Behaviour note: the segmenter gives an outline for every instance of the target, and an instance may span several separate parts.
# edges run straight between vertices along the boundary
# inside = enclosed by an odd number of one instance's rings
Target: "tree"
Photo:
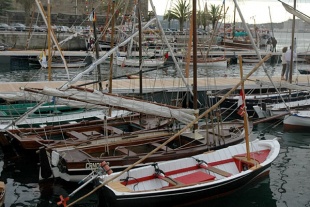
[[[16,2],[22,5],[24,9],[25,15],[25,22],[28,26],[30,22],[30,18],[31,10],[33,7],[35,3],[35,1],[33,0],[16,0]]]
[[[177,19],[179,21],[180,27],[180,31],[183,31],[184,23],[190,16],[191,14],[191,8],[190,3],[186,0],[178,0],[178,2],[174,4],[174,6],[170,11],[169,9],[168,13],[170,12],[172,19]]]
[[[211,4],[211,6],[210,10],[209,10],[207,15],[207,19],[211,21],[212,25],[212,29],[214,30],[215,29],[215,25],[221,18],[222,20],[222,15],[220,13],[220,7],[218,4],[217,6],[213,4]]]
[[[198,11],[197,15],[197,19],[198,27],[202,25],[205,31],[208,24],[208,14],[207,5],[206,3],[203,11]]]
[[[13,9],[12,8],[12,4],[11,0],[0,0],[0,16],[5,16],[5,10]]]

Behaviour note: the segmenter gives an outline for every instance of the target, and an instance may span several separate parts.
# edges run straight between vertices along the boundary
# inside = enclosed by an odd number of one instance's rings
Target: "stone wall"
[[[32,38],[29,38],[29,36],[28,32],[15,32],[13,33],[0,33],[0,43],[3,43],[15,49],[26,49],[27,43],[29,44],[28,49],[37,49],[41,50],[42,49],[47,48],[47,37],[46,33],[35,33],[30,36]],[[81,37],[76,37],[71,40],[67,42],[63,45],[60,47],[64,50],[86,50],[86,45],[85,38]],[[57,33],[56,35],[59,42],[63,40],[69,36],[69,34],[61,33]]]
[[[70,18],[85,20],[88,14],[91,12],[92,8],[96,8],[96,15],[103,18],[106,14],[108,12],[104,10],[103,7],[102,0],[50,0],[51,4],[51,12],[54,16],[58,14],[58,20],[61,20],[66,21],[67,19],[61,16],[73,16]],[[16,0],[12,0],[13,8],[14,12],[20,13],[24,13],[24,9],[22,5],[21,4],[16,2]],[[141,3],[142,11],[142,15],[143,17],[147,17],[148,13],[148,0],[142,0]],[[127,11],[131,11],[135,1],[138,1],[136,0],[128,0],[131,2],[129,2]],[[47,0],[41,0],[42,5],[46,10],[47,6]],[[9,18],[13,18],[11,21],[15,21],[16,23],[16,20],[20,21],[20,19],[14,19],[14,16]],[[36,11],[38,11],[34,0],[33,0]]]

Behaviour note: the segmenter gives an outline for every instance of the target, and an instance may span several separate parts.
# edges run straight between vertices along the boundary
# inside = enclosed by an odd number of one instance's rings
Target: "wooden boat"
[[[93,171],[97,171],[102,161],[108,162],[114,171],[121,171],[141,158],[168,139],[174,132],[165,130],[154,130],[145,132],[135,132],[120,136],[111,136],[108,141],[105,139],[95,141],[86,145],[70,147],[47,147],[47,154],[49,165],[41,163],[41,166],[50,166],[53,173],[53,177],[59,177],[67,181],[79,182]],[[161,148],[158,152],[144,161],[140,166],[154,162],[164,161],[198,154],[206,151],[218,149],[242,142],[244,139],[243,123],[237,120],[232,122],[210,124],[203,126],[208,129],[202,129],[194,133],[189,131],[182,134],[174,141],[170,142],[166,146]],[[123,138],[126,137],[137,136],[131,139]],[[43,162],[48,160],[40,159]]]
[[[213,58],[209,57],[211,58],[201,58],[197,60],[197,65],[200,66],[207,66],[214,67],[223,68],[227,67],[227,58],[223,57],[215,57]],[[193,63],[192,59],[191,61],[190,59],[190,65],[194,64]],[[186,64],[186,61],[182,62],[182,64]]]
[[[127,67],[138,67],[140,66],[139,59],[137,58],[132,58],[120,57],[116,57],[116,63],[118,66]],[[165,61],[161,59],[154,59],[144,58],[142,64],[143,67],[154,67],[163,66]]]
[[[40,148],[49,144],[53,144],[55,147],[75,145],[85,143],[92,139],[98,140],[104,138],[106,135],[119,133],[124,134],[135,131],[149,129],[155,129],[167,126],[171,121],[168,119],[164,119],[152,116],[141,116],[137,114],[133,114],[129,115],[116,117],[105,120],[101,120],[83,121],[76,123],[67,124],[51,126],[47,126],[39,128],[29,128],[7,129],[0,133],[0,141],[2,148],[9,147],[14,147],[14,149],[24,154],[31,154]]]
[[[275,91],[275,89],[269,88],[262,88],[260,89],[251,89],[246,92],[247,111],[250,116],[257,118],[258,116],[254,108],[256,106],[262,107],[267,105],[279,103],[283,103],[283,99],[285,102],[303,100],[310,98],[310,95],[308,91],[298,91],[294,90],[290,92],[285,88],[279,89],[280,94]],[[237,113],[237,105],[240,95],[232,95],[226,98],[224,102],[220,106],[222,111],[226,114],[230,114],[234,117],[241,117]],[[213,95],[209,97],[212,98],[216,101],[220,99],[223,95]]]
[[[4,205],[5,195],[6,194],[5,183],[2,181],[0,181],[0,207]]]
[[[300,110],[298,111],[293,111],[289,114],[284,117],[283,122],[283,127],[284,131],[296,132],[305,131],[309,131],[310,123],[310,111],[308,110]]]
[[[71,107],[67,105],[62,105],[50,103],[46,103],[39,107],[32,113],[31,113],[25,117],[22,116],[28,113],[27,112],[35,107],[38,103],[25,103],[21,104],[0,105],[0,129],[4,129],[9,127],[13,128],[17,128],[42,127],[48,125],[54,125],[68,123],[76,122],[84,120],[98,120],[106,116],[107,112],[107,108],[87,109],[88,108]]]
[[[309,109],[310,107],[310,99],[303,99],[305,100],[291,101],[279,103],[274,104],[264,105],[264,107],[258,106],[253,106],[253,108],[260,118],[264,118],[272,116],[278,116],[283,119],[285,115],[286,115],[292,110],[296,111],[297,110],[302,110]],[[279,116],[282,115],[284,116]]]
[[[310,68],[306,68],[308,69],[298,69],[299,73],[302,74],[310,74]]]
[[[236,190],[259,178],[259,177],[268,175],[271,164],[278,156],[280,149],[279,142],[275,139],[271,140],[256,140],[250,143],[250,147],[251,151],[248,159],[246,155],[246,144],[241,144],[235,145],[215,151],[205,153],[190,157],[151,164],[147,166],[129,170],[127,173],[113,173],[109,175],[99,176],[99,183],[101,188],[99,192],[100,206],[163,206],[171,206],[197,202],[202,199],[211,199],[216,196],[223,195]]]

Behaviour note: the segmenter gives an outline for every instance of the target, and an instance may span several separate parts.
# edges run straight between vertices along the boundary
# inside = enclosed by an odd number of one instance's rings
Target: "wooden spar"
[[[141,99],[143,97],[143,93],[142,74],[142,42],[142,34],[143,36],[142,29],[142,25],[141,20],[142,22],[141,15],[141,0],[138,0],[138,26],[139,34],[138,38],[139,44],[139,95]]]
[[[51,65],[52,59],[51,42],[51,29],[52,31],[51,24],[51,17],[50,13],[51,15],[50,4],[50,0],[48,0],[48,4],[47,8],[48,10],[47,15],[48,13],[47,18],[47,34],[48,50],[48,80],[51,81],[52,79]]]
[[[195,111],[196,109],[195,116],[197,117],[199,113],[199,111],[197,111],[198,107],[197,100],[198,99],[197,94],[197,38],[196,19],[196,13],[197,1],[195,0],[192,1],[193,7],[192,17],[193,39],[193,93],[194,91],[193,100],[193,107]],[[198,129],[198,122],[194,124],[193,128],[196,130]]]
[[[248,119],[246,107],[245,97],[244,86],[244,82],[241,83],[242,96],[242,100],[243,108],[242,107],[244,121],[245,137],[246,147],[247,157],[246,155],[247,160],[248,160],[252,159],[250,157],[249,140],[249,134],[248,123]],[[242,56],[239,56],[240,75],[240,77],[241,81],[243,77],[242,59]]]
[[[131,97],[122,96],[114,94],[106,93],[102,93],[105,94],[106,94],[110,96],[119,97],[124,98],[122,99],[135,100],[141,102],[150,103],[159,106],[168,107],[172,109],[181,109],[180,107],[164,104],[156,102],[152,102],[144,100],[138,99]],[[80,91],[86,91],[92,93],[95,91],[92,89],[88,89],[83,87],[73,86],[69,87],[75,89],[76,89]],[[22,90],[23,90],[35,93],[43,94],[41,91],[41,89],[25,88],[22,88]],[[77,99],[70,97],[66,97],[58,96],[61,98],[65,98],[71,100],[82,101],[80,102],[90,103],[86,100],[83,100]],[[101,104],[95,104],[97,105],[108,106],[110,105]],[[123,109],[122,107],[121,109]]]
[[[95,45],[96,59],[99,59],[99,43],[97,37],[96,20],[95,11],[94,7],[92,10],[93,19],[92,17],[93,27],[93,32]],[[100,64],[97,65],[98,82],[99,90],[102,90],[102,82],[101,78],[102,80],[101,73]]]
[[[271,26],[272,35],[274,38],[274,32],[272,20],[271,16],[270,7],[268,7],[269,11],[270,22]]]
[[[112,16],[111,25],[112,29],[111,34],[111,38],[110,47],[113,48],[114,46],[114,42],[115,24],[115,1],[113,0],[112,3]],[[113,73],[113,62],[114,56],[112,52],[110,56],[109,69],[109,74],[108,91],[110,93],[112,93]],[[111,116],[112,112],[112,110],[113,109],[109,108],[108,115]]]
[[[112,93],[112,87],[113,71],[113,60],[114,56],[112,52],[110,56],[109,69],[109,79],[108,88],[109,93]],[[114,12],[115,8],[115,1],[112,1],[112,18],[111,25],[112,29],[111,34],[111,42],[110,47],[113,48],[114,46],[114,40],[115,24],[115,16]],[[110,109],[109,111],[109,115],[111,113]]]
[[[193,24],[190,24],[190,30],[188,44],[186,58],[185,74],[185,78],[189,78],[189,68],[191,55],[192,45],[192,38],[193,28]],[[193,15],[191,15],[191,18],[190,22],[194,21],[192,19],[193,19]]]
[[[54,34],[53,30],[50,30],[51,34],[51,37],[56,47],[59,52],[65,67],[67,73],[68,79],[69,81],[70,79],[67,63],[65,59],[61,49],[58,43],[58,41],[55,34]],[[47,16],[40,1],[39,0],[35,0],[42,17],[47,27],[48,27],[48,23],[46,17]]]
[[[293,57],[294,59],[293,55],[295,48],[296,50],[295,45],[294,39],[295,29],[295,15],[293,14],[292,30],[291,48],[290,66],[288,67],[290,67],[289,78],[289,83],[292,83],[292,79],[293,67]],[[294,0],[294,9],[296,9],[296,0]]]
[[[145,156],[118,174],[105,181],[101,184],[99,185],[91,191],[73,202],[67,205],[67,207],[69,207],[95,192],[113,180],[119,177],[145,160],[150,156],[166,145],[180,135],[186,130],[194,125],[199,120],[204,117],[213,110],[217,108],[229,95],[233,92],[249,77],[262,65],[262,63],[269,59],[271,56],[271,54],[268,54],[247,74],[245,78],[244,78],[229,91],[215,104],[203,113],[200,115],[194,120],[183,128],[177,133],[175,134],[156,148],[149,153]]]

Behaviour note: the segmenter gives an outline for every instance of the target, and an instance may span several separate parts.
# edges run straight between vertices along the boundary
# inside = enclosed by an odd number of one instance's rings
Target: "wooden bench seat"
[[[209,166],[205,169],[208,170],[217,174],[221,175],[225,177],[230,177],[231,175],[231,174],[225,171],[218,168],[216,168],[212,166]]]
[[[118,147],[114,149],[128,156],[134,156],[138,155],[134,152],[124,147]]]
[[[103,127],[103,129],[108,131],[108,134],[124,134],[124,131],[115,127],[111,126],[105,126],[107,127]]]
[[[76,131],[67,131],[66,133],[69,137],[74,138],[81,140],[88,140],[88,137],[83,134]]]
[[[121,183],[119,182],[109,182],[107,185],[112,188],[116,190],[116,191],[125,192],[131,192],[131,190],[127,187]]]

